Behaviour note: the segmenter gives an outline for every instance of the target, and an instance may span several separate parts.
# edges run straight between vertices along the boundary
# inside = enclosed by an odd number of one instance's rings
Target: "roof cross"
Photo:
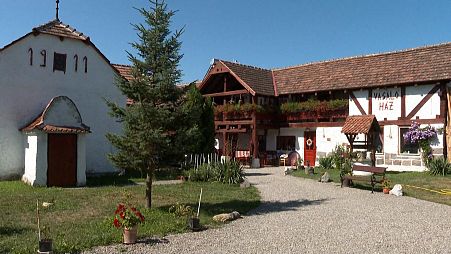
[[[56,20],[59,20],[59,2],[61,1],[57,0],[56,1]]]

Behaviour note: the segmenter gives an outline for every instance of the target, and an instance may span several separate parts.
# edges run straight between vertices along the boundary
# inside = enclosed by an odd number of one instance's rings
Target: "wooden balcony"
[[[340,109],[320,109],[316,110],[304,111],[293,113],[284,113],[282,118],[287,122],[329,122],[343,120],[350,114],[348,108],[342,108]]]

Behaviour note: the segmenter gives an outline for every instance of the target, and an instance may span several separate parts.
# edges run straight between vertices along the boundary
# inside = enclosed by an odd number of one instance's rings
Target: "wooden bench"
[[[385,167],[363,166],[365,165],[353,165],[352,170],[352,172],[357,171],[368,172],[373,174],[367,176],[361,175],[340,175],[341,185],[342,188],[343,186],[343,182],[346,178],[353,181],[357,181],[368,182],[372,185],[371,193],[374,193],[374,188],[375,184],[381,184],[385,179],[385,175],[386,169]]]

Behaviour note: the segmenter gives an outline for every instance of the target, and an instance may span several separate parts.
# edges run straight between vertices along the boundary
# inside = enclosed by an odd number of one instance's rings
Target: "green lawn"
[[[395,172],[387,172],[386,176],[391,182],[392,186],[395,184],[401,184],[403,187],[403,195],[410,196],[416,198],[444,204],[451,205],[451,195],[445,195],[421,189],[415,188],[416,187],[440,191],[438,190],[449,189],[448,191],[451,192],[451,175],[444,176],[432,176],[425,172],[405,172],[401,173]],[[315,175],[306,175],[303,170],[298,170],[293,172],[292,175],[299,177],[310,178],[310,179],[319,180],[320,176],[326,170],[319,170],[315,168]],[[331,176],[331,180],[336,183],[340,183],[340,179],[338,170],[332,170],[327,170]],[[355,186],[356,188],[369,189],[371,185],[360,182],[356,182]],[[376,190],[381,191],[380,185],[376,185]]]
[[[117,203],[121,201],[124,191],[130,192],[134,197],[132,201],[141,209],[146,219],[146,223],[139,227],[139,237],[163,236],[169,233],[177,233],[186,231],[186,219],[176,217],[168,213],[168,208],[177,202],[188,204],[197,208],[197,203],[200,188],[203,188],[202,206],[200,216],[202,224],[211,227],[218,226],[212,220],[212,216],[216,214],[236,210],[241,213],[245,213],[259,205],[259,193],[255,187],[245,189],[218,183],[194,183],[188,182],[183,184],[153,186],[153,202],[154,208],[149,210],[143,208],[145,203],[145,185],[119,186],[104,186],[81,188],[38,188],[29,186],[17,181],[2,181],[0,185],[1,218],[0,223],[0,253],[35,253],[37,248],[37,232],[35,211],[36,199],[43,201],[56,200],[52,210],[42,215],[44,223],[49,223],[56,253],[75,252],[95,246],[121,242],[121,231],[116,229],[112,225],[112,217]],[[123,178],[112,179],[107,177],[102,184],[108,184],[113,180],[120,184],[129,182]],[[88,182],[88,185],[94,186],[98,180]]]

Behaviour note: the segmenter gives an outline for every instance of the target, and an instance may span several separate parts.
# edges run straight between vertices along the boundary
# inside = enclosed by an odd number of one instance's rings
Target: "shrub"
[[[328,104],[328,109],[334,110],[335,109],[343,109],[347,108],[349,103],[347,99],[334,99],[336,100],[331,100],[327,102]]]
[[[441,157],[437,157],[430,160],[427,166],[431,175],[442,175],[444,176],[451,173],[451,165],[445,158]]]
[[[244,180],[244,173],[242,165],[237,161],[230,160],[223,163],[218,162],[216,163],[205,163],[199,166],[197,169],[193,168],[186,172],[185,174],[190,181],[197,181],[208,182],[215,181],[223,183],[232,184],[238,184]]]
[[[232,160],[233,161],[228,161],[222,164],[220,162],[219,164],[222,169],[220,172],[224,175],[219,179],[221,183],[236,184],[241,183],[244,179],[244,174],[243,167],[238,161],[234,161]]]
[[[300,108],[300,103],[296,102],[287,102],[282,104],[281,103],[280,109],[282,113],[296,113],[301,111]]]
[[[331,169],[333,168],[333,164],[334,160],[332,156],[327,156],[325,157],[319,158],[319,165],[324,169]]]
[[[255,111],[260,113],[264,111],[264,110],[263,106],[255,104],[256,103],[245,103],[243,104],[238,104],[236,107],[237,111],[244,112],[251,112]]]

